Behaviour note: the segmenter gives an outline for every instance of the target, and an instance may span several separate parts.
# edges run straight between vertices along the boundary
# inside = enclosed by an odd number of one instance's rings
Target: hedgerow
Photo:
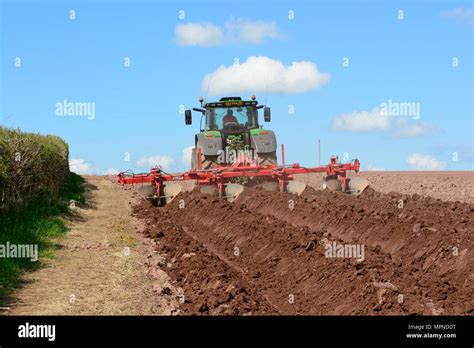
[[[66,142],[60,138],[56,136],[22,132],[17,129],[8,129],[0,126],[0,212],[17,209],[39,199],[54,199],[62,189],[69,172],[68,155],[69,150]]]

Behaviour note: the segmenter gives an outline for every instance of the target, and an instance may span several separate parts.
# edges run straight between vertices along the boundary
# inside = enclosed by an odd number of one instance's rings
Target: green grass
[[[84,179],[72,172],[67,178],[64,186],[58,197],[46,197],[31,203],[20,210],[0,214],[0,244],[5,245],[7,241],[11,244],[38,244],[39,257],[52,257],[57,244],[51,239],[62,236],[66,233],[67,229],[65,222],[65,217],[70,213],[69,206],[70,200],[75,200],[76,202],[85,203],[85,190],[83,186]],[[0,301],[13,290],[19,286],[22,270],[39,268],[39,262],[33,262],[29,259],[25,258],[6,258],[0,257]]]

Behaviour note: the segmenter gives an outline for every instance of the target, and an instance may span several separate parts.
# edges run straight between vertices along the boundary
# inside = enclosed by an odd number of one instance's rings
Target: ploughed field
[[[300,196],[249,187],[232,203],[193,191],[182,193],[164,207],[154,207],[144,200],[133,207],[134,215],[145,222],[144,235],[150,239],[156,254],[150,255],[152,271],[167,273],[170,279],[169,286],[157,288],[158,295],[173,297],[179,300],[179,314],[227,315],[376,315],[415,314],[474,315],[474,258],[473,254],[474,206],[472,199],[472,173],[389,173],[363,173],[373,185],[356,197],[309,188]],[[298,178],[319,188],[319,175],[306,175]],[[442,186],[431,187],[435,182]]]
[[[474,203],[474,171],[408,171],[398,172],[380,171],[376,172],[370,171],[356,174],[352,173],[348,173],[349,176],[360,176],[368,179],[372,188],[377,191],[385,193],[396,192],[404,194],[415,194],[437,198],[448,201],[459,201],[463,202]],[[315,188],[320,189],[320,184],[323,174],[313,174],[307,175],[297,175],[298,180],[304,181]]]

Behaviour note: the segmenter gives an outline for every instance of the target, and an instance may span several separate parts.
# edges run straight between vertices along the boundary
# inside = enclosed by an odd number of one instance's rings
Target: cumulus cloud
[[[69,161],[70,171],[74,172],[81,175],[85,174],[94,175],[115,175],[119,173],[119,171],[113,168],[109,168],[105,170],[101,170],[100,168],[95,167],[84,159],[70,159]]]
[[[95,168],[89,163],[85,161],[87,160],[81,159],[70,159],[69,162],[70,171],[75,173],[78,174],[92,174],[96,172],[96,168]]]
[[[225,23],[224,27],[228,40],[232,42],[241,42],[255,44],[262,44],[266,38],[277,39],[282,37],[278,30],[276,22],[267,22],[260,20],[254,22],[242,19],[231,19]]]
[[[115,175],[119,173],[119,171],[113,168],[109,168],[107,169],[103,171],[102,170],[102,175]]]
[[[262,92],[271,93],[302,93],[310,90],[317,89],[330,81],[330,74],[319,72],[316,65],[312,62],[308,61],[296,61],[286,66],[281,61],[272,59],[265,56],[250,56],[244,63],[231,65],[227,67],[222,65],[213,72],[205,76],[202,82],[202,89],[208,91],[208,94],[213,95],[231,93],[243,93],[247,92],[254,93]]]
[[[213,46],[222,44],[224,41],[224,35],[221,29],[217,26],[211,23],[189,23],[185,24],[180,24],[176,26],[175,31],[175,39],[177,44],[183,46]]]
[[[338,131],[347,131],[362,132],[376,130],[386,130],[390,128],[391,123],[390,116],[386,115],[382,112],[381,112],[380,108],[376,107],[370,111],[353,111],[352,113],[348,113],[342,114],[336,117],[333,121],[333,128]]]
[[[174,159],[168,156],[164,155],[155,155],[157,156],[143,157],[138,161],[137,160],[136,165],[141,168],[150,168],[155,166],[159,166],[164,170],[170,170],[171,168],[174,164]]]
[[[261,20],[253,21],[240,18],[231,18],[221,27],[212,23],[190,23],[178,24],[175,29],[175,40],[178,45],[185,46],[214,46],[232,43],[240,43],[261,44],[268,38],[273,39],[277,39],[282,37],[278,30],[276,22],[266,22]]]
[[[334,130],[339,131],[364,132],[373,131],[382,131],[387,132],[393,136],[398,137],[414,137],[423,135],[437,131],[437,128],[429,123],[411,119],[404,116],[392,116],[384,112],[378,106],[369,111],[354,111],[350,113],[345,113],[337,116],[333,119],[332,126]]]
[[[405,122],[397,125],[394,135],[398,137],[414,137],[423,135],[434,132],[438,129],[429,123],[423,122],[415,122],[407,123]]]
[[[471,26],[474,22],[473,17],[473,10],[462,7],[458,7],[451,10],[441,12],[441,17],[454,20],[459,23],[462,24],[471,24]]]
[[[429,155],[425,155],[416,153],[409,155],[406,160],[406,163],[411,167],[416,170],[442,170],[447,167],[447,163],[440,161]]]
[[[195,146],[191,146],[184,148],[182,151],[182,162],[186,167],[190,167],[191,165],[192,150],[194,147]]]

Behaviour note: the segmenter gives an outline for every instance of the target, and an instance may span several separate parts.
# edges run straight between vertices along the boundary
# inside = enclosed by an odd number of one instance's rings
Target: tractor
[[[257,103],[256,97],[252,95],[251,100],[244,100],[240,97],[224,97],[216,102],[207,102],[203,104],[204,100],[200,97],[201,108],[192,108],[196,112],[201,113],[200,132],[195,135],[195,144],[192,150],[191,169],[209,169],[219,166],[231,165],[244,156],[245,160],[260,166],[277,165],[277,141],[273,131],[264,129],[259,123],[258,111],[263,108],[264,122],[271,122],[271,108]],[[185,125],[192,125],[192,110],[185,110]]]
[[[158,163],[147,173],[136,174],[129,170],[118,174],[117,181],[121,184],[139,184],[137,191],[154,204],[160,206],[170,202],[183,190],[193,190],[197,185],[202,193],[224,198],[231,202],[237,198],[246,186],[260,185],[263,189],[290,193],[299,195],[306,189],[306,183],[294,179],[296,174],[325,173],[321,188],[336,191],[340,191],[353,195],[359,195],[368,185],[368,180],[360,177],[347,177],[346,173],[350,171],[358,172],[360,168],[359,160],[355,159],[348,163],[339,163],[337,156],[332,156],[328,165],[314,167],[303,167],[297,163],[285,164],[284,145],[281,143],[281,163],[277,164],[277,144],[274,132],[259,126],[258,110],[263,109],[264,122],[271,122],[271,112],[269,106],[259,105],[254,95],[250,100],[244,100],[240,97],[224,97],[216,102],[206,102],[200,97],[201,108],[193,108],[193,111],[201,113],[200,132],[195,135],[195,144],[192,150],[191,167],[187,172],[170,174],[162,170]],[[192,125],[192,111],[185,109],[185,125]],[[182,184],[186,181],[191,182],[185,189]]]

